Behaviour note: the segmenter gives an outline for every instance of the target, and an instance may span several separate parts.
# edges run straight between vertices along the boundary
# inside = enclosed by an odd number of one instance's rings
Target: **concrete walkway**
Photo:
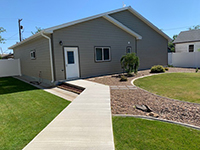
[[[78,94],[64,90],[56,87],[52,87],[54,88],[46,88],[42,89],[45,90],[45,91],[55,95],[64,99],[68,100],[69,101],[73,101],[78,95]]]
[[[110,91],[109,86],[104,85],[92,82],[83,80],[78,80],[74,81],[67,82],[76,85],[86,88],[78,97],[74,99],[71,104],[60,113],[54,120],[33,139],[23,150],[42,150],[40,149],[47,150],[80,150],[114,150],[114,142],[113,137],[111,112],[110,101]]]

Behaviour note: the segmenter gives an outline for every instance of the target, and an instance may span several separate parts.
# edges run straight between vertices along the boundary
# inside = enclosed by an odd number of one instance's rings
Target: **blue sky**
[[[98,0],[0,0],[0,6],[1,4],[0,13],[0,27],[4,27],[6,30],[6,32],[1,34],[3,38],[7,39],[5,44],[0,44],[0,49],[1,47],[5,53],[13,52],[6,49],[9,47],[19,41],[18,28],[18,19],[23,19],[21,23],[24,27],[24,30],[22,34],[22,38],[26,38],[32,35],[30,31],[36,31],[36,27],[46,28],[76,20],[116,9],[122,8],[124,2],[125,6],[130,6],[164,32],[171,37],[175,34],[179,34],[180,31],[188,30],[189,27],[200,24],[200,10],[199,8],[200,4],[200,0],[167,0],[165,1],[159,0]]]

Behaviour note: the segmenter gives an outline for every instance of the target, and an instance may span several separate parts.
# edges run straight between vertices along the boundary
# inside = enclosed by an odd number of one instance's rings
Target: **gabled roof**
[[[142,36],[133,31],[127,27],[125,26],[121,23],[110,16],[108,15],[104,15],[103,17],[107,20],[111,22],[112,23],[126,32],[130,34],[135,37],[136,37],[137,41],[138,40],[142,39]]]
[[[198,30],[194,30],[184,31],[180,32],[180,33],[174,41],[173,43],[180,43],[191,42],[200,41],[200,29]]]
[[[126,10],[130,7],[124,7],[119,9],[118,9],[104,13],[103,13],[96,15],[81,19],[66,23],[56,26],[45,29],[44,31],[48,33],[52,33],[55,29],[56,30],[67,27],[80,23],[91,20],[96,19],[100,17],[104,17],[103,16],[115,13]]]
[[[125,7],[111,11],[104,13],[103,13],[89,17],[82,19],[78,20],[63,24],[49,28],[45,29],[44,31],[47,33],[52,33],[54,29],[55,30],[67,27],[73,25],[87,21],[101,17],[108,16],[111,14],[119,12],[126,10],[130,11],[130,12],[136,16],[144,22],[149,26],[160,34],[168,40],[171,40],[171,38],[169,37],[163,32],[150,22],[136,11],[130,6],[127,7]],[[112,19],[114,19],[113,17]]]
[[[18,43],[8,48],[11,49],[12,49],[28,41],[38,37],[39,35],[40,37],[42,32],[43,33],[45,34],[49,34],[53,33],[54,30],[56,30],[64,28],[77,24],[102,17],[109,21],[126,32],[130,34],[135,37],[135,38],[139,40],[142,39],[142,36],[125,26],[121,23],[110,16],[108,15],[119,12],[126,10],[128,10],[129,11],[140,19],[157,32],[169,41],[172,39],[169,37],[163,32],[146,19],[132,8],[131,6],[127,6],[129,7],[125,7],[111,11],[104,13],[103,13],[89,17],[74,21],[63,24],[56,26],[52,27],[42,30],[41,33],[40,33],[38,33]]]

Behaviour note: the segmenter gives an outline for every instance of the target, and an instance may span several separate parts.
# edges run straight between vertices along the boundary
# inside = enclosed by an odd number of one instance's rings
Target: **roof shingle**
[[[198,30],[192,30],[186,31],[182,31],[174,41],[173,43],[180,43],[189,42],[200,41],[200,29]]]

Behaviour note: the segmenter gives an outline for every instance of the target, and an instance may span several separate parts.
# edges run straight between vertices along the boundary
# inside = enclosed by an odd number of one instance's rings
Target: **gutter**
[[[41,35],[45,38],[49,40],[49,47],[50,55],[50,59],[51,73],[51,77],[52,79],[51,81],[53,84],[54,80],[54,73],[53,62],[52,51],[51,38],[43,34],[43,32],[41,32]]]

